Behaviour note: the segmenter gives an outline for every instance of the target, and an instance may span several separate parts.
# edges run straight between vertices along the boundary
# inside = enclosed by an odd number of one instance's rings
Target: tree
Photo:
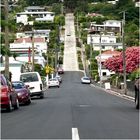
[[[129,73],[133,72],[135,70],[139,67],[140,63],[140,56],[139,51],[140,53],[140,48],[138,47],[130,47],[128,48],[127,48],[125,52],[126,56],[126,72]],[[123,57],[122,52],[119,56],[115,56],[110,58],[104,62],[104,66],[111,71],[113,71],[117,73],[123,73]]]

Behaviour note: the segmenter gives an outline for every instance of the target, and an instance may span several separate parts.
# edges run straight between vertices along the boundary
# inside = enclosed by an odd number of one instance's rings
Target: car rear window
[[[37,74],[35,73],[31,73],[29,74],[23,74],[20,76],[20,80],[24,82],[34,82],[39,80]]]
[[[19,89],[23,88],[24,84],[23,86],[23,83],[18,82],[20,83],[16,82],[15,82],[13,83],[12,84],[15,89]]]

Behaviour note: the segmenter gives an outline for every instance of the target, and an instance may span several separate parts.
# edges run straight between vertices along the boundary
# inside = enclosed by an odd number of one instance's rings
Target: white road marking
[[[78,129],[76,128],[72,128],[72,140],[80,140],[78,132]]]

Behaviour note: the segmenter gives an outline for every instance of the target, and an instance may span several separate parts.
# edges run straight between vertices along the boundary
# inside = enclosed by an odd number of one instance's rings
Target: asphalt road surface
[[[45,99],[33,99],[31,105],[27,106],[21,106],[19,110],[15,110],[9,113],[2,111],[1,116],[1,135],[2,139],[72,139],[74,140],[83,139],[139,139],[139,111],[134,108],[134,102],[112,95],[90,85],[81,84],[80,79],[83,74],[80,72],[76,72],[65,72],[63,76],[63,81],[60,88],[52,88],[48,89],[45,95]]]

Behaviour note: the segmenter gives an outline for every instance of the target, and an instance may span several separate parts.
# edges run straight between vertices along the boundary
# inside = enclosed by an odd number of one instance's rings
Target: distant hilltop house
[[[32,50],[32,46],[34,41],[34,51],[40,53],[40,54],[45,53],[47,52],[47,48],[48,48],[46,39],[44,38],[38,38],[40,37],[33,38],[33,41],[31,37],[27,37],[29,38],[18,38],[13,42],[15,43],[10,43],[10,50],[11,52],[15,52],[19,54],[28,53],[30,47],[31,52]]]
[[[109,77],[110,77],[111,74],[115,74],[115,72],[112,72],[107,69],[103,66],[103,64],[107,59],[111,57],[120,55],[121,52],[113,50],[106,50],[108,51],[103,51],[105,52],[101,53],[101,57],[100,55],[96,56],[96,58],[98,65],[98,72],[100,77],[100,57],[101,59],[101,79],[104,80],[105,80]]]
[[[55,13],[53,12],[43,11],[46,9],[39,6],[29,6],[31,7],[26,7],[24,10],[24,12],[18,13],[16,15],[16,23],[23,23],[25,25],[30,24],[30,21],[40,21],[38,22],[45,21],[49,21],[53,22],[54,21]]]

